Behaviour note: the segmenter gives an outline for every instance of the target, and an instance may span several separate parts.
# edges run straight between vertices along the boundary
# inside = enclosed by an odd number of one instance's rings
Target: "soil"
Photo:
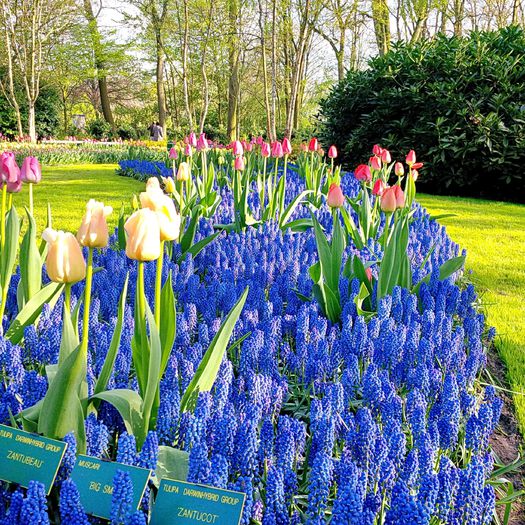
[[[500,463],[507,465],[522,456],[523,446],[523,439],[520,433],[511,396],[503,390],[497,390],[498,395],[503,399],[504,403],[499,424],[491,439],[491,446]],[[497,354],[496,350],[492,348],[488,355],[487,367],[497,387],[509,389],[506,377],[505,365]],[[525,525],[525,498],[521,499],[513,504],[510,519],[507,525]],[[515,491],[524,489],[525,467],[523,466],[519,469],[506,473],[505,478],[511,481]],[[505,512],[505,505],[498,505],[497,510],[501,521]]]

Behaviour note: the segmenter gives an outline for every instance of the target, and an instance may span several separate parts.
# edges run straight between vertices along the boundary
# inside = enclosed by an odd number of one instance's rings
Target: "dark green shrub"
[[[88,132],[90,136],[96,139],[110,139],[112,132],[110,124],[102,119],[98,118],[89,123]]]
[[[377,143],[390,149],[394,158],[402,159],[409,149],[415,149],[419,160],[425,162],[418,185],[421,190],[447,194],[457,194],[525,200],[525,194],[522,174],[525,163],[525,32],[522,28],[510,27],[494,32],[475,32],[463,39],[442,36],[415,45],[397,44],[385,56],[372,59],[367,70],[349,72],[345,79],[334,87],[329,95],[321,104],[321,137],[326,145],[333,143],[340,147],[342,162],[351,167],[369,158],[372,145]]]

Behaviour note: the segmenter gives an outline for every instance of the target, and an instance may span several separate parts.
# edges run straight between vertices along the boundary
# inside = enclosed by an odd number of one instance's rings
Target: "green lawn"
[[[76,165],[55,166],[44,168],[42,182],[33,187],[34,195],[34,212],[39,232],[45,227],[47,214],[47,203],[50,202],[54,228],[76,233],[78,229],[85,210],[85,205],[90,198],[95,198],[114,208],[114,213],[107,219],[111,230],[117,225],[121,206],[123,202],[129,212],[131,208],[131,200],[134,193],[138,193],[145,185],[133,179],[115,176],[116,165]],[[14,203],[20,214],[23,214],[23,206],[28,206],[28,190],[25,186],[20,193],[14,197]]]
[[[457,217],[445,218],[440,221],[445,226],[450,237],[462,247],[467,249],[467,268],[473,271],[471,278],[476,285],[485,307],[489,324],[496,327],[498,334],[496,344],[502,358],[507,365],[510,388],[519,394],[514,395],[521,431],[525,435],[525,350],[525,205],[474,199],[418,195],[419,202],[433,214],[454,213]]]
[[[433,214],[454,213],[457,217],[441,219],[452,239],[467,250],[467,267],[473,270],[471,277],[483,299],[489,323],[497,328],[498,333],[497,346],[508,368],[508,376],[511,389],[517,392],[525,393],[525,206],[520,205],[471,199],[419,195],[417,200]],[[85,203],[92,197],[114,207],[114,212],[109,220],[110,228],[116,227],[121,203],[125,204],[127,211],[131,210],[131,197],[145,186],[132,179],[114,176],[115,165],[72,165],[45,168],[42,183],[35,187],[35,214],[40,233],[45,225],[47,201],[51,204],[54,228],[76,232],[78,228],[85,209]],[[525,395],[514,395],[522,432],[525,434]],[[20,194],[15,196],[15,204],[19,209],[28,202],[27,187]]]

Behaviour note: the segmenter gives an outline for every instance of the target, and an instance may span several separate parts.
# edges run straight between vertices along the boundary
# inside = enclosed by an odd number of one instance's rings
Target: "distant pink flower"
[[[272,157],[277,158],[281,158],[283,155],[283,150],[281,142],[277,141],[276,141],[272,143],[271,151]]]
[[[185,156],[190,157],[193,155],[193,149],[190,143],[186,144],[184,152]]]
[[[373,154],[377,156],[381,156],[382,154],[383,148],[382,148],[377,144],[373,146],[373,151],[372,149]]]
[[[371,156],[373,157],[370,157],[369,162],[371,166],[371,168],[377,171],[381,170],[381,161],[380,157],[375,156]]]
[[[196,134],[193,132],[191,132],[188,137],[188,140],[187,145],[188,143],[191,147],[196,148],[197,146],[197,141]]]
[[[317,138],[313,137],[314,138],[311,138],[308,146],[308,150],[311,152],[314,152],[318,150],[319,148],[319,143]]]
[[[333,182],[330,186],[327,197],[327,204],[332,208],[339,208],[343,206],[345,198],[341,189],[339,185]]]
[[[171,147],[169,151],[169,158],[173,160],[177,159],[178,157],[178,152],[176,148],[175,147]]]
[[[235,156],[234,166],[235,170],[242,171],[245,169],[245,161],[243,156],[237,156],[236,158]]]
[[[197,146],[196,144],[197,151],[204,151],[208,149],[208,142],[204,133],[201,133],[197,141]]]
[[[328,157],[332,159],[333,159],[337,158],[338,154],[337,149],[335,145],[331,145],[328,151]]]
[[[271,152],[270,144],[266,142],[263,142],[261,145],[261,154],[264,158],[268,158],[270,156]]]
[[[373,195],[380,196],[381,196],[385,189],[386,189],[386,185],[385,184],[381,178],[379,178],[375,183],[372,191]]]
[[[282,146],[283,154],[286,155],[290,155],[292,152],[292,147],[290,142],[288,138],[285,137],[282,142]]]
[[[232,151],[233,155],[238,156],[243,155],[244,151],[244,149],[242,143],[239,141],[237,140],[232,143]]]
[[[360,164],[355,170],[354,175],[357,180],[367,181],[368,182],[372,180],[372,176],[369,165],[364,164]]]

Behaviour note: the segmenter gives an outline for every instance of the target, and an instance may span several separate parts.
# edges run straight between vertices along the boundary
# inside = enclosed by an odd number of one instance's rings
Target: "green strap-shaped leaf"
[[[200,207],[194,208],[190,222],[180,241],[181,250],[182,254],[185,254],[193,244],[197,228],[199,217],[200,219]]]
[[[218,235],[220,235],[221,231],[218,231],[208,236],[191,246],[184,254],[179,257],[178,263],[180,264],[186,255],[191,254],[193,258],[204,249],[208,245],[215,240]]]
[[[221,363],[233,330],[245,304],[249,289],[247,287],[244,292],[236,304],[229,313],[212,341],[190,383],[185,392],[181,401],[181,413],[190,410],[194,410],[199,392],[209,391],[213,386]]]
[[[42,260],[38,248],[36,238],[36,222],[26,207],[26,212],[28,219],[28,228],[23,238],[20,249],[20,265],[21,281],[23,297],[23,304],[30,300],[42,287]]]
[[[446,279],[458,271],[464,266],[465,262],[465,256],[461,255],[450,259],[441,265],[439,269],[439,279],[442,280]],[[420,282],[415,285],[412,291],[417,294],[423,282],[427,283],[430,281],[431,275],[429,274],[423,278]]]
[[[113,333],[110,345],[101,371],[96,383],[94,390],[94,395],[104,391],[105,391],[111,375],[117,355],[120,344],[124,317],[127,293],[129,274],[127,274],[119,302],[117,322]],[[98,403],[94,405],[97,407]]]
[[[159,332],[161,347],[161,361],[160,376],[162,376],[165,370],[174,345],[176,334],[176,300],[173,292],[172,275],[170,270],[167,280],[162,288],[160,302],[161,306],[160,315],[160,327]]]
[[[126,221],[125,217],[124,204],[122,204],[119,215],[118,226],[118,246],[119,250],[124,251],[126,248],[127,240],[124,226]]]
[[[34,295],[19,313],[10,326],[5,335],[13,344],[17,344],[22,340],[24,333],[24,328],[34,322],[40,314],[44,304],[51,302],[54,297],[61,292],[64,286],[63,284],[51,282]]]
[[[313,192],[310,190],[305,190],[302,192],[293,199],[283,212],[280,217],[279,224],[281,229],[283,229],[283,226],[286,225],[292,215],[297,207],[302,202],[305,197]]]
[[[20,229],[20,221],[18,215],[14,206],[13,205],[7,216],[5,234],[5,243],[1,253],[0,254],[0,285],[4,295],[8,295],[6,291],[9,287],[17,255]]]

